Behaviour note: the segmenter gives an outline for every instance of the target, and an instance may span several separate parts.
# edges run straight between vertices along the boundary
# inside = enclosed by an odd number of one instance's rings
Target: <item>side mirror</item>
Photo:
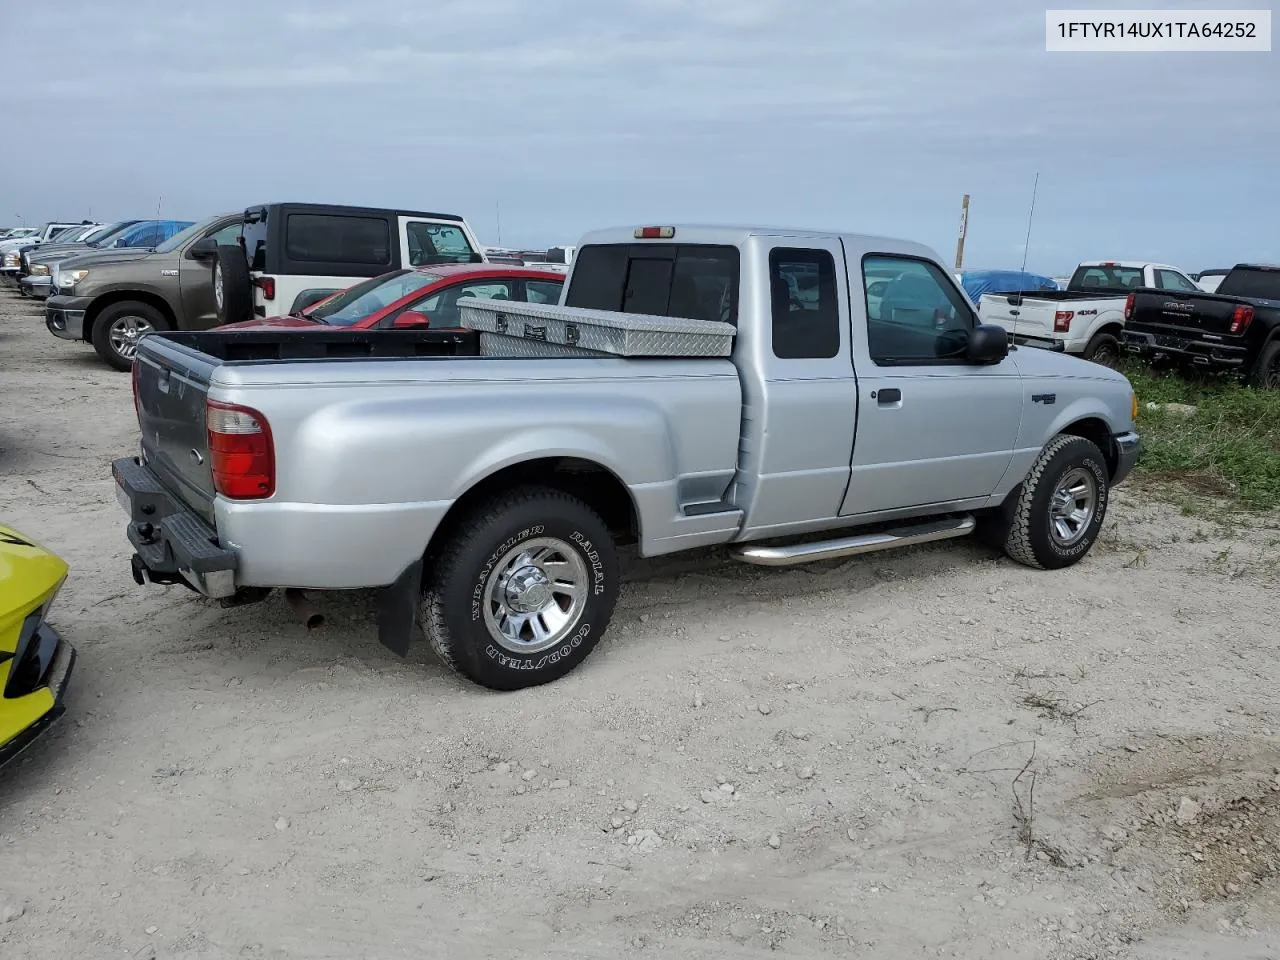
[[[392,324],[393,329],[418,329],[430,327],[430,319],[427,314],[416,311],[406,310],[399,314],[394,320]]]
[[[1007,357],[1009,350],[1008,334],[1003,327],[995,325],[979,324],[969,332],[965,357],[972,363],[985,365],[998,363]]]
[[[209,260],[214,258],[217,253],[217,245],[216,240],[212,237],[205,237],[192,244],[188,251],[187,255],[190,259],[199,260]]]

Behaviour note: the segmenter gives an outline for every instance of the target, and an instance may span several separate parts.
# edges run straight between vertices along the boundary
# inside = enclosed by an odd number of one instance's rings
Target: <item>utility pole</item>
[[[501,224],[500,201],[495,201],[495,209],[497,229],[497,244],[500,248],[502,244]]]
[[[964,244],[967,231],[967,222],[970,200],[970,195],[964,194],[962,202],[962,210],[956,250],[955,263],[955,271],[960,272],[962,267]]]

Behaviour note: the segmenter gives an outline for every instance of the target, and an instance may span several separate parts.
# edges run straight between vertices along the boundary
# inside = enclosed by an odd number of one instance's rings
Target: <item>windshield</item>
[[[49,238],[49,242],[70,242],[85,229],[81,226],[76,226],[68,228],[64,228],[56,232]]]
[[[87,241],[89,245],[97,247],[108,244],[129,228],[134,225],[135,221],[123,221],[102,229],[103,231],[92,235]]]
[[[1218,295],[1257,299],[1280,300],[1280,268],[1243,268],[1231,270],[1215,291]]]
[[[118,228],[119,224],[109,224],[98,227],[82,236],[80,242],[88,244],[95,244],[99,241],[115,232]]]
[[[217,221],[220,217],[212,217],[197,223],[174,235],[154,248],[155,252],[162,253],[172,252],[180,247],[190,239],[197,235]]]
[[[348,326],[363,320],[394,302],[441,279],[439,274],[426,272],[401,270],[379,276],[355,285],[310,313],[310,317],[333,325]]]

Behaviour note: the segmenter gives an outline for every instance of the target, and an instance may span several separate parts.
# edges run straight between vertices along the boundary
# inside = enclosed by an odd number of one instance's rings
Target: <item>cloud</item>
[[[225,0],[217,5],[61,0],[56,60],[41,19],[7,21],[0,56],[23,84],[7,111],[8,130],[41,130],[57,117],[59,149],[0,154],[0,203],[36,216],[85,208],[135,216],[158,190],[191,206],[183,215],[279,197],[455,208],[486,230],[495,198],[521,213],[504,217],[503,229],[534,242],[565,242],[602,223],[646,219],[653,210],[675,218],[820,224],[914,237],[944,250],[953,244],[960,194],[974,196],[967,257],[1001,267],[1021,245],[1032,178],[1042,173],[1029,265],[1058,271],[1098,251],[1195,263],[1265,256],[1279,201],[1270,183],[1280,109],[1272,92],[1279,77],[1271,55],[1046,54],[1043,11],[1016,0],[902,0],[895,4],[806,0],[465,0],[274,3]]]

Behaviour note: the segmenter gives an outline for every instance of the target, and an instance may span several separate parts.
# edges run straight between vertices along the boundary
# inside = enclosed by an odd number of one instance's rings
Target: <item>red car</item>
[[[431,327],[447,328],[460,326],[459,298],[466,296],[537,303],[558,303],[565,276],[556,272],[529,267],[487,263],[434,265],[393,271],[364,281],[288,316],[256,319],[222,326],[219,330],[303,328],[325,325],[354,329]]]

